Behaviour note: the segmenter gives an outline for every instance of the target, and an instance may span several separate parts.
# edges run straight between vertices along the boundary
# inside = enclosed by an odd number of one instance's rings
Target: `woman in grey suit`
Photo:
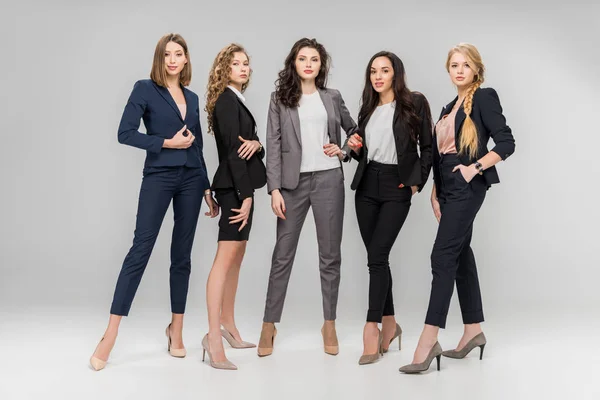
[[[267,184],[273,211],[277,217],[277,240],[273,254],[262,329],[258,350],[258,356],[272,355],[274,338],[276,334],[275,323],[280,322],[287,288],[301,230],[308,211],[312,207],[317,233],[324,317],[322,332],[325,353],[335,355],[339,352],[335,324],[341,261],[341,242],[344,208],[344,189],[341,163],[347,156],[341,129],[348,135],[354,133],[356,124],[350,115],[339,92],[326,87],[330,58],[324,47],[314,39],[303,38],[295,43],[285,61],[285,66],[280,72],[269,107],[267,133]]]

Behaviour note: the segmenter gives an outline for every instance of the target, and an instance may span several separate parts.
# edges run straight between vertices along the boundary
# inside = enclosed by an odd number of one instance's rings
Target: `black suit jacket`
[[[264,148],[255,154],[248,160],[241,159],[237,153],[242,143],[237,136],[250,140],[259,140],[256,131],[256,123],[251,113],[243,103],[231,89],[226,88],[217,100],[213,114],[213,126],[219,158],[219,165],[214,177],[212,187],[214,189],[235,189],[240,200],[251,197],[256,189],[263,187],[266,183],[266,170],[262,160],[265,154]]]
[[[466,118],[463,105],[458,109],[455,120],[455,138],[456,148],[462,165],[471,165],[490,151],[487,147],[490,137],[494,140],[495,146],[492,150],[504,160],[510,156],[515,151],[515,141],[511,129],[507,125],[497,93],[493,88],[479,88],[474,92],[471,117],[476,127],[478,135],[478,148],[476,156],[471,159],[468,154],[462,154],[460,147],[461,128]],[[440,180],[439,162],[440,157],[436,139],[434,141],[434,179],[438,194],[440,190],[439,184]],[[485,169],[483,175],[488,186],[500,182],[496,167]],[[458,98],[458,97],[441,110],[440,119],[451,112]]]
[[[419,116],[421,121],[420,128],[416,135],[418,143],[413,140],[403,119],[402,121],[399,102],[397,105],[394,114],[393,130],[396,146],[400,184],[407,186],[418,186],[420,192],[424,186],[430,174],[432,163],[432,129],[430,107],[424,95],[413,91],[412,96],[416,112]],[[359,161],[351,187],[354,191],[359,186],[366,168],[368,159],[368,150],[366,143],[365,130],[368,118],[359,125],[359,132],[363,141],[363,147],[358,155],[352,151],[351,156]],[[420,154],[416,151],[418,144]]]

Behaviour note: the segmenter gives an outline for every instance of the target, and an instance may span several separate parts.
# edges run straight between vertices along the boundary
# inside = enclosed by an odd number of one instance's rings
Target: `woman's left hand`
[[[243,143],[238,150],[239,157],[247,160],[251,158],[258,150],[261,146],[259,142],[255,140],[247,140],[238,135],[238,139]]]
[[[209,210],[204,214],[209,217],[214,218],[219,215],[219,212],[220,208],[218,204],[211,194],[205,194],[204,198]]]
[[[454,167],[453,172],[459,171],[462,175],[466,182],[469,183],[478,173],[478,171],[474,164],[472,164],[468,166],[462,165],[458,165]]]
[[[342,159],[342,154],[341,150],[337,144],[332,143],[328,143],[323,146],[324,152],[327,156],[332,157],[337,156]]]

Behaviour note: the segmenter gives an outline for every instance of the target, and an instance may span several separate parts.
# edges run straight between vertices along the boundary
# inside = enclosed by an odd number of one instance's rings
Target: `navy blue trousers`
[[[455,282],[464,325],[483,322],[484,318],[480,288],[474,254],[470,245],[472,237],[474,220],[485,199],[487,187],[483,177],[477,174],[468,184],[459,170],[452,172],[453,168],[461,163],[457,155],[443,155],[440,164],[440,191],[437,195],[442,215],[431,255],[432,272],[433,276],[429,305],[425,322],[427,324],[445,328],[447,315],[453,293]]]
[[[136,292],[150,257],[166,212],[172,200],[174,213],[174,224],[171,247],[170,286],[171,308],[173,313],[183,314],[185,309],[191,266],[191,252],[198,218],[203,196],[201,168],[180,167],[146,167],[141,185],[133,244],[124,260],[117,282],[110,313],[117,315],[127,316]]]

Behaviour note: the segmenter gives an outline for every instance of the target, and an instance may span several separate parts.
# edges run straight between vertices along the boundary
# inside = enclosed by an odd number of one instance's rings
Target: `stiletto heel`
[[[440,369],[440,364],[442,349],[438,342],[436,342],[423,362],[416,364],[412,364],[406,365],[400,368],[399,371],[405,373],[409,374],[413,374],[423,372],[428,370],[434,358],[437,360],[437,364],[438,372]]]
[[[400,352],[401,349],[401,339],[402,333],[400,333],[400,335],[398,337],[398,346]]]
[[[166,329],[165,333],[168,339],[168,351],[171,356],[178,358],[184,358],[186,355],[186,350],[185,348],[181,349],[177,349],[171,348],[171,344],[170,329],[171,324],[169,324]]]
[[[203,354],[202,359],[203,363],[205,361],[205,357],[206,351],[207,350],[203,349]]]
[[[482,359],[483,353],[483,349],[487,342],[486,338],[483,332],[481,332],[473,338],[460,350],[449,350],[442,353],[445,357],[456,359],[462,359],[466,357],[475,347],[480,347],[480,360]]]
[[[210,366],[216,369],[231,370],[237,370],[237,366],[230,361],[226,360],[221,362],[214,362],[209,346],[208,339],[208,334],[206,334],[202,341],[203,351],[203,363],[205,358],[205,353],[208,353],[209,358]]]

